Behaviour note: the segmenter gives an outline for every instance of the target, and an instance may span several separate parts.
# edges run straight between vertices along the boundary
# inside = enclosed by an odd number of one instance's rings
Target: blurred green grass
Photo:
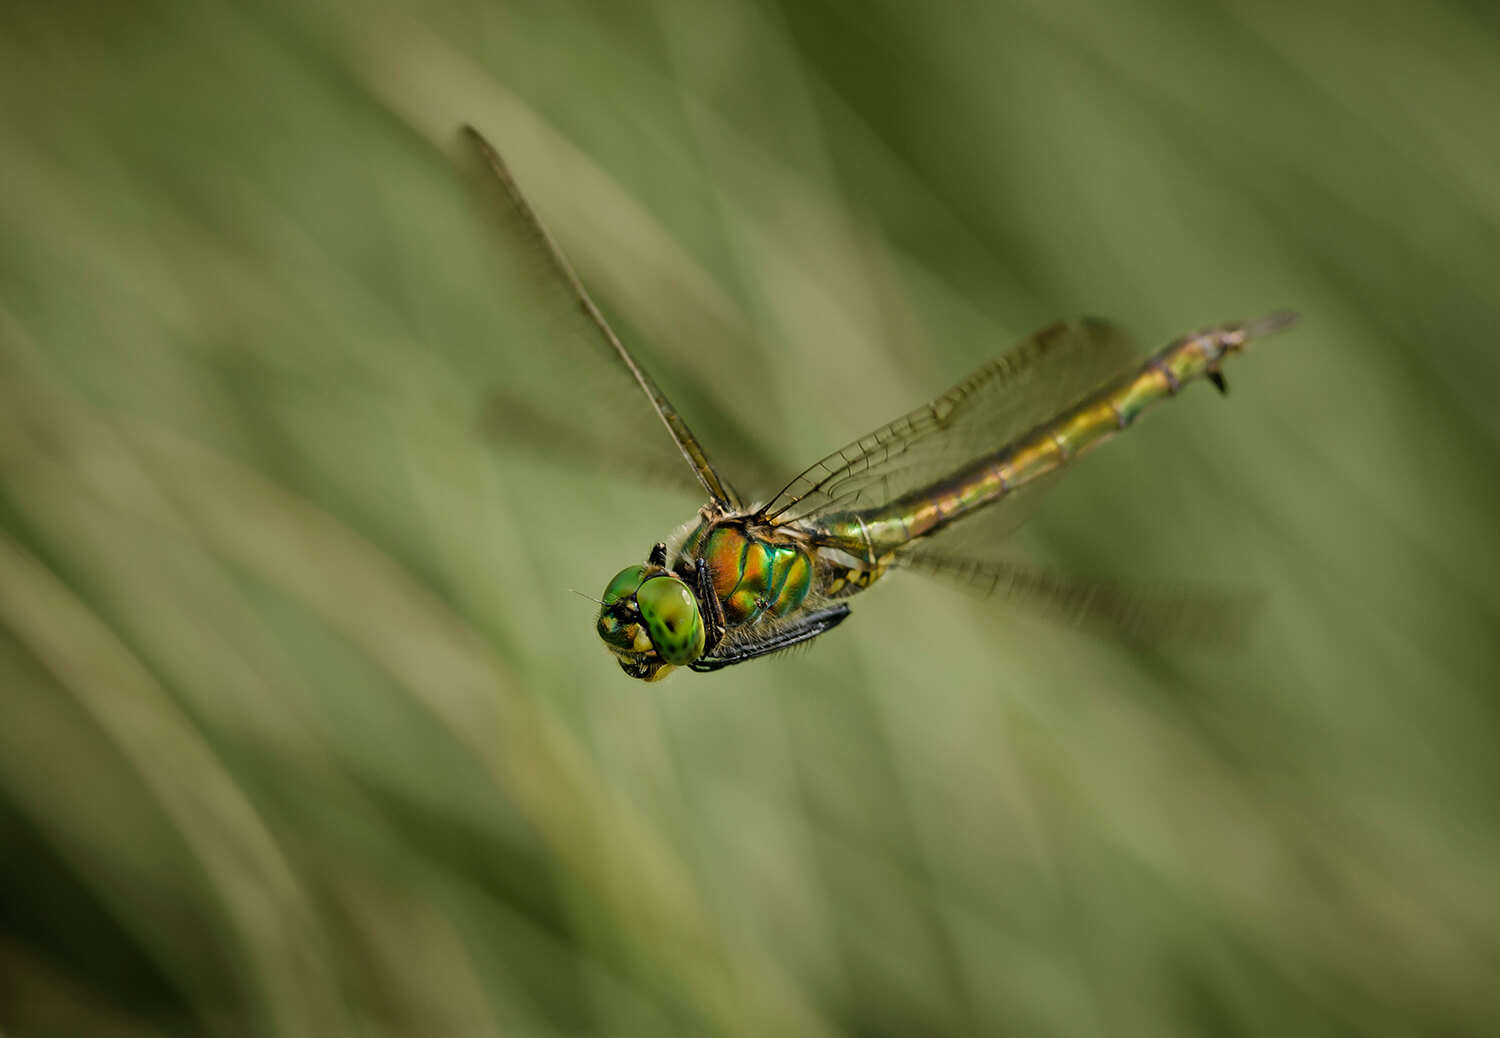
[[[159,3],[11,5],[0,18],[0,1025],[5,1034],[1480,1034],[1500,1013],[1499,541],[1496,532],[1500,295],[1499,25],[1485,7],[1460,4],[755,3]],[[856,602],[855,619],[806,654],[645,688],[628,684],[597,645],[581,598],[693,511],[694,500],[532,458],[482,435],[484,395],[526,367],[527,300],[506,287],[450,135],[470,121],[496,142],[628,339],[706,439],[747,427],[790,471],[928,397],[1035,326],[1085,311],[1121,319],[1149,346],[1203,323],[1295,306],[1305,324],[1233,366],[1229,400],[1196,391],[1069,474],[1026,533],[1030,552],[1063,569],[1267,589],[1268,613],[1246,652],[1222,655],[1105,643],[903,576]]]

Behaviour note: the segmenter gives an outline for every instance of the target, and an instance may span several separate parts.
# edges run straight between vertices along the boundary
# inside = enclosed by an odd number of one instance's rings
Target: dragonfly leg
[[[652,548],[648,555],[647,566],[666,568],[667,550],[667,545],[663,542],[657,542]]]
[[[706,626],[704,654],[709,655],[724,637],[726,626],[722,605],[713,587],[712,576],[705,561],[700,558],[691,561],[691,573],[687,574],[694,584]]]
[[[821,635],[839,624],[850,614],[850,607],[845,604],[839,604],[810,614],[761,641],[735,647],[723,656],[705,656],[688,666],[694,672],[710,672],[786,649]]]

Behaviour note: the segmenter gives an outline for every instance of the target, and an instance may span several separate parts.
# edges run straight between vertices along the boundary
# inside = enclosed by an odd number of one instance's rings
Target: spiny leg
[[[711,574],[705,560],[699,558],[692,561],[692,577],[706,625],[706,640],[704,650],[705,656],[711,654],[724,637],[727,627],[721,602],[715,592]]]
[[[810,614],[762,641],[735,647],[727,656],[705,657],[688,666],[695,672],[710,672],[787,649],[827,632],[844,620],[851,613],[848,605],[840,604]]]

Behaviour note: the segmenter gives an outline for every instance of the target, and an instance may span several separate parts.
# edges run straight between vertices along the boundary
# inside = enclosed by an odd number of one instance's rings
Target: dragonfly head
[[[695,594],[686,583],[660,565],[650,562],[625,568],[609,582],[602,598],[596,631],[628,676],[653,682],[666,676],[675,667],[689,664],[702,657],[707,635]]]

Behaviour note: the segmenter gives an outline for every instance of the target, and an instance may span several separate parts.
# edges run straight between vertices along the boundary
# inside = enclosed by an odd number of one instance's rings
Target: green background
[[[860,1035],[1479,1034],[1500,1017],[1500,541],[1496,527],[1500,298],[1500,22],[1487,4],[1150,0],[980,3],[734,2],[64,2],[0,12],[0,1034],[28,1035]],[[936,393],[1034,328],[1075,313],[1115,317],[1153,348],[1199,325],[1293,306],[1304,323],[1230,366],[1228,400],[1199,388],[1073,469],[1017,542],[1029,557],[1071,572],[1266,591],[1263,620],[1236,652],[1111,643],[903,574],[858,599],[851,620],[806,653],[650,686],[628,682],[596,641],[587,595],[694,512],[695,499],[521,449],[484,433],[485,393],[513,376],[567,388],[545,341],[526,338],[528,300],[486,259],[492,233],[452,147],[461,121],[495,140],[618,326],[712,447],[747,429],[786,474]],[[550,396],[560,428],[603,419]]]

